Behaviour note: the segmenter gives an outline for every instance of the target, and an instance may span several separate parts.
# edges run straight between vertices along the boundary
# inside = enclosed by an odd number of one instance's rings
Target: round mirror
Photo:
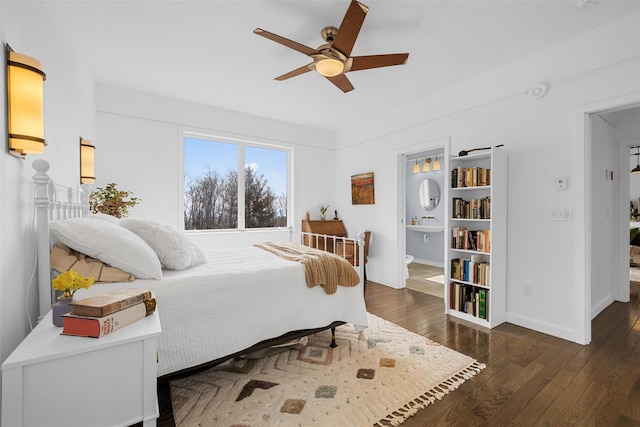
[[[419,187],[419,192],[418,196],[419,202],[423,209],[429,211],[433,210],[437,207],[439,203],[440,193],[438,185],[436,181],[432,179],[424,179],[421,183]]]

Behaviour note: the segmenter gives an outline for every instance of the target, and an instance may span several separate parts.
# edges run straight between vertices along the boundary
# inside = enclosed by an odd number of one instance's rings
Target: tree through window
[[[184,218],[186,230],[232,229],[281,227],[287,227],[287,212],[288,150],[283,148],[256,146],[243,143],[224,142],[190,137],[184,137]],[[238,177],[238,170],[242,170],[243,174]]]

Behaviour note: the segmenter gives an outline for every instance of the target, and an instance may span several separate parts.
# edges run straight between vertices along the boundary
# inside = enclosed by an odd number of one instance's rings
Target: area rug
[[[189,377],[172,381],[170,387],[175,422],[178,427],[195,426],[232,426],[241,427],[276,426],[397,426],[421,409],[435,402],[481,371],[485,366],[473,359],[409,331],[369,313],[369,327],[360,333],[349,324],[336,328],[337,348],[330,348],[331,331],[325,331],[308,337],[308,342],[300,348],[287,349],[264,358],[234,360]]]

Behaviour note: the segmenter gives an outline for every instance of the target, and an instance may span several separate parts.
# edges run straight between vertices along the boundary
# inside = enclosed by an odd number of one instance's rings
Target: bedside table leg
[[[143,358],[144,360],[143,370],[144,368],[144,381],[143,414],[143,427],[156,426],[156,420],[159,416],[159,410],[157,398],[157,338],[144,340]]]

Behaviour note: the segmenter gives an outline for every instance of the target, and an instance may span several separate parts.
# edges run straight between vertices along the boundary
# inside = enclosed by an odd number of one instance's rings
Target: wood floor
[[[583,346],[506,323],[490,331],[458,319],[445,316],[442,299],[409,289],[397,290],[371,282],[367,285],[366,299],[368,311],[451,348],[475,358],[486,365],[486,369],[465,383],[457,390],[420,412],[404,423],[401,427],[434,426],[640,426],[640,283],[631,283],[631,301],[627,304],[613,303],[592,322],[592,343]],[[161,414],[158,425],[162,427],[174,426],[167,384],[161,384],[159,391]]]

